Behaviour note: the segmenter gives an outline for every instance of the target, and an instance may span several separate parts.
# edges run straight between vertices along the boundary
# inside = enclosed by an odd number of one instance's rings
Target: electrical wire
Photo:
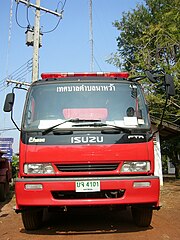
[[[65,0],[62,8],[61,11],[63,11],[66,4],[67,0]]]
[[[28,67],[29,66],[25,67],[24,67],[16,73],[14,74],[9,75],[8,77],[11,78],[16,79],[14,78],[19,78],[26,73],[28,73],[32,71],[32,66]]]
[[[27,74],[31,72],[32,71],[26,71],[24,72],[19,76],[15,78],[17,79],[15,80],[19,80],[18,81],[24,78]]]
[[[20,79],[22,78],[30,72],[32,72],[32,59],[29,60],[24,64],[12,73],[8,75],[9,76],[5,79],[9,78],[10,79]]]
[[[12,79],[21,80],[31,72],[32,72],[32,59],[28,60],[27,62],[20,66],[20,67],[10,74],[5,78],[1,80],[0,81],[0,92],[2,92],[9,87],[12,86],[12,83],[7,82],[6,83],[7,79]]]
[[[102,72],[102,70],[96,58],[95,57],[94,55],[93,57],[94,59],[96,64],[101,72]]]
[[[0,87],[0,92],[2,92],[9,87],[11,86],[9,85],[7,85],[3,87]],[[12,84],[11,83],[11,85],[12,85]]]
[[[32,58],[18,68],[13,72],[10,74],[13,75],[14,74],[22,68],[28,65],[32,66]]]
[[[28,24],[29,28],[31,25],[29,19],[29,4],[30,0],[28,0],[28,3],[26,11],[26,17]]]
[[[57,5],[57,7],[55,11],[57,12],[59,7],[60,2],[62,5],[61,11],[63,11],[66,4],[67,0],[65,0],[63,4],[62,1],[59,1]]]
[[[52,29],[48,31],[42,32],[42,34],[45,34],[50,33],[56,30],[57,29],[62,18],[63,17],[59,17],[59,19],[55,27]]]
[[[19,24],[18,17],[18,11],[19,1],[16,6],[15,16],[16,22],[18,26],[24,29],[28,28],[26,27],[25,27]]]
[[[0,80],[0,85],[4,83],[6,80],[6,78],[2,78],[4,79]]]
[[[3,129],[0,129],[1,132],[14,130],[17,130],[17,128],[7,128]]]
[[[60,16],[58,21],[54,28],[50,30],[42,32],[42,34],[45,34],[50,33],[54,31],[58,28],[59,24],[62,19],[62,16]],[[67,0],[65,0],[63,4],[62,5],[61,11],[59,12],[63,13]],[[59,3],[62,3],[60,0],[57,6],[56,12],[57,12],[59,5]]]

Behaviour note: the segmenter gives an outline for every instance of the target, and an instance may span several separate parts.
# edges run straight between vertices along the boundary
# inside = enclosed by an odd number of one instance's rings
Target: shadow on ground
[[[101,234],[121,233],[132,232],[144,231],[151,230],[153,227],[146,228],[142,228],[135,226],[132,220],[131,214],[130,210],[116,210],[118,209],[111,210],[108,208],[74,208],[69,211],[65,212],[55,213],[51,213],[46,216],[46,219],[42,228],[36,231],[26,231],[22,228],[21,233],[40,235],[66,235]]]

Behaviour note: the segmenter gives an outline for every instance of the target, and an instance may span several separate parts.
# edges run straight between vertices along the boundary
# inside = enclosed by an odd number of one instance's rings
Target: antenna
[[[89,24],[90,30],[89,34],[90,38],[90,71],[93,72],[94,70],[94,59],[93,44],[93,29],[92,14],[92,0],[89,0],[89,12],[90,20]]]

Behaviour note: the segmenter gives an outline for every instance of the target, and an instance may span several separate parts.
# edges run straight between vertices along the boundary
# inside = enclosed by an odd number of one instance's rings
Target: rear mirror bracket
[[[171,75],[167,74],[165,76],[164,83],[165,81],[166,92],[166,96],[169,100],[170,97],[175,95],[175,88],[173,78]]]
[[[18,87],[17,86],[13,88],[11,93],[8,93],[6,96],[6,97],[3,110],[5,111],[3,112],[11,112],[11,119],[13,123],[20,132],[20,129],[14,120],[13,115],[13,108],[15,99],[15,95],[14,90],[17,89],[27,90],[26,88]]]

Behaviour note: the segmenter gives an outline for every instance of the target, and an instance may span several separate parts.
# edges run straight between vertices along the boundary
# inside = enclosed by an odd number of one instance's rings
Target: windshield
[[[75,123],[65,120],[71,119],[75,119],[94,121],[101,121],[105,123],[115,125],[126,128],[149,128],[149,122],[145,103],[142,92],[138,84],[125,82],[125,83],[120,82],[116,83],[79,82],[73,83],[58,82],[45,84],[35,85],[32,87],[28,96],[27,103],[24,113],[23,124],[23,128],[27,130],[36,130],[45,129],[65,121],[67,122],[58,126],[65,128],[73,127]]]

